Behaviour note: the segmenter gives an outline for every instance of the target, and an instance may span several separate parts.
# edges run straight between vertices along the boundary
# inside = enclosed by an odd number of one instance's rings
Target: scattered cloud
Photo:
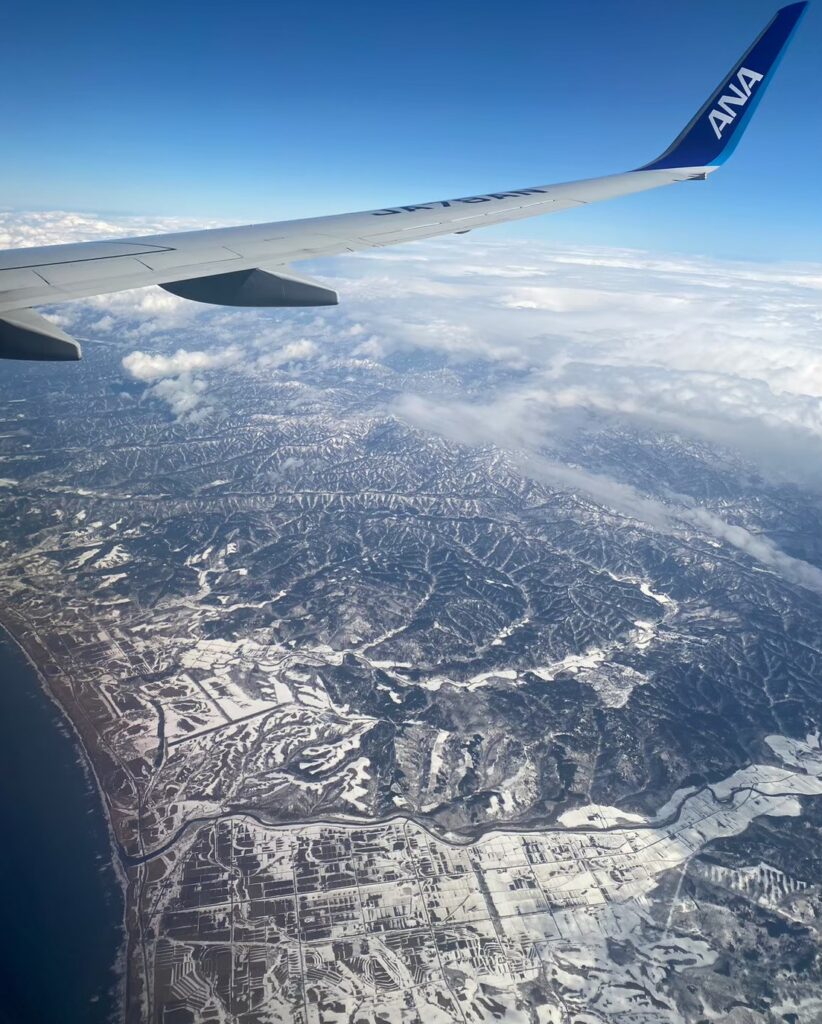
[[[312,341],[304,337],[296,341],[288,343],[264,355],[260,356],[259,363],[261,367],[267,366],[274,367],[286,365],[290,363],[304,361],[314,358],[319,352],[318,346]]]
[[[235,345],[207,350],[178,349],[171,354],[151,353],[140,350],[129,353],[122,360],[122,366],[133,379],[152,385],[148,391],[150,395],[166,402],[177,419],[202,420],[216,412],[214,403],[206,400],[209,389],[208,370],[225,369],[251,374],[306,361],[317,355],[319,347],[309,339],[304,338],[275,347],[270,347],[261,355],[253,347],[249,350]]]
[[[152,385],[147,392],[151,396],[166,402],[175,418],[192,422],[200,421],[215,412],[213,406],[205,402],[208,385],[205,379],[195,375],[204,371],[235,365],[241,359],[241,351],[235,347],[211,352],[180,349],[169,355],[134,351],[123,358],[122,365],[132,378]]]
[[[178,350],[171,355],[152,354],[140,351],[133,352],[123,358],[122,362],[124,367],[133,378],[142,381],[153,381],[163,378],[171,378],[219,366],[229,365],[237,360],[240,354],[237,348],[214,352]]]
[[[171,377],[160,380],[148,390],[151,395],[166,402],[176,419],[197,422],[209,416],[213,411],[212,407],[202,403],[207,387],[205,381],[194,378],[189,374],[184,374],[178,377]]]

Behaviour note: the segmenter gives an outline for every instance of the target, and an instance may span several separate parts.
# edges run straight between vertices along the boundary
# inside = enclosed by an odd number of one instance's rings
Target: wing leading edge
[[[719,167],[737,145],[807,7],[807,0],[782,8],[667,151],[650,163],[630,172],[574,182],[533,187],[320,218],[86,243],[0,251],[0,358],[51,360],[80,359],[79,345],[30,307],[157,284],[173,293],[197,301],[240,306],[306,306],[335,304],[337,297],[329,288],[293,274],[288,265],[299,260],[393,245],[561,211],[688,180],[703,180]]]

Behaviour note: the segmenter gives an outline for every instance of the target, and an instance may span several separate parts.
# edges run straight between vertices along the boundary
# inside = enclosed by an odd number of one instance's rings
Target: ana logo
[[[743,67],[739,71],[737,75],[737,82],[728,86],[729,92],[721,97],[716,108],[711,111],[709,119],[717,138],[721,139],[724,130],[735,121],[738,111],[733,108],[744,107],[752,95],[753,87],[763,80],[763,75]]]

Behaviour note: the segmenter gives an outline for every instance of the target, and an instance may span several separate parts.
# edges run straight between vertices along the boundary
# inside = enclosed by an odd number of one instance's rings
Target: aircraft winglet
[[[807,0],[782,8],[731,71],[693,119],[665,153],[639,170],[653,170],[679,168],[716,167],[729,157],[741,138],[752,115],[774,75],[787,46],[808,6]]]

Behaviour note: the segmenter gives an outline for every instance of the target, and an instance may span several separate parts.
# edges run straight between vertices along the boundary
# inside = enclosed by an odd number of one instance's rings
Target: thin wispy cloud
[[[399,415],[418,429],[439,434],[459,444],[506,449],[523,474],[559,489],[582,494],[602,505],[660,532],[681,535],[696,531],[728,544],[760,563],[769,567],[791,582],[822,593],[822,569],[787,554],[768,538],[726,521],[706,508],[696,507],[687,496],[671,495],[667,501],[640,492],[636,487],[607,475],[560,463],[541,454],[541,439],[529,417],[527,406],[522,407],[520,415],[513,421],[504,409],[436,402],[417,396],[402,396],[395,409]]]

